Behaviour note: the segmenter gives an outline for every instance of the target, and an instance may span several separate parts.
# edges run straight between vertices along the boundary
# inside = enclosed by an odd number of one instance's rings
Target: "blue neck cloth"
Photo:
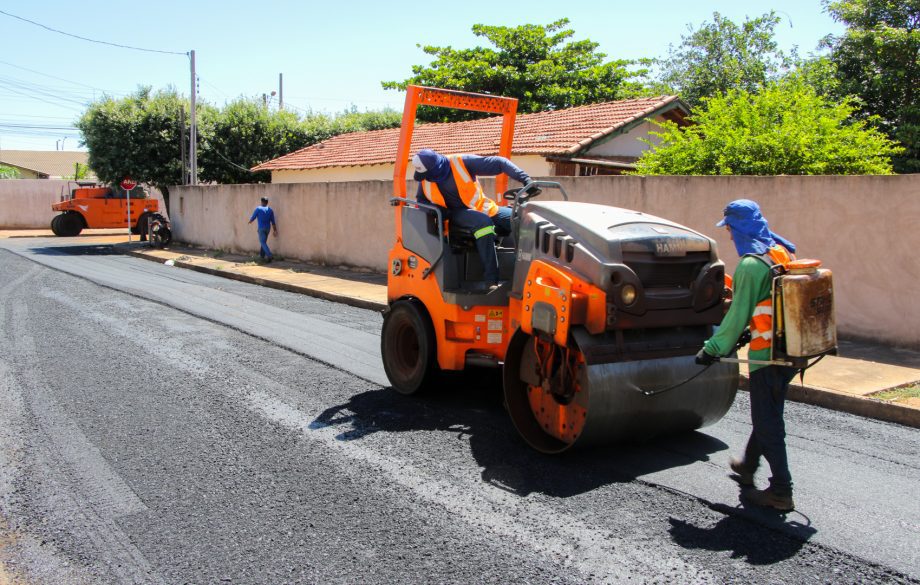
[[[770,230],[767,220],[763,216],[757,203],[746,199],[741,199],[730,202],[724,211],[724,218],[718,223],[717,227],[727,225],[731,228],[732,237],[737,253],[741,256],[748,254],[765,254],[769,248],[779,244],[786,248],[789,252],[794,253],[796,249],[795,244]]]

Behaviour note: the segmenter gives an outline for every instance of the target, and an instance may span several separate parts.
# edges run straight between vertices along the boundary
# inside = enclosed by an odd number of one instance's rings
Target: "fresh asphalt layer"
[[[737,487],[725,473],[729,452],[739,452],[749,431],[747,396],[741,393],[725,419],[699,432],[555,457],[534,454],[516,435],[503,410],[494,377],[454,378],[431,397],[405,398],[388,389],[379,360],[379,313],[128,258],[106,247],[71,245],[48,239],[0,242],[0,377],[0,564],[15,578],[37,583],[130,582],[675,582],[919,582],[920,517],[915,495],[920,475],[920,434],[914,429],[795,403],[787,404],[787,433],[798,511],[783,517],[740,506]]]
[[[858,415],[920,428],[920,399],[909,397],[895,401],[875,399],[876,393],[920,382],[920,352],[841,340],[841,353],[847,357],[827,356],[814,362],[804,379],[797,377],[790,386],[788,399]],[[137,257],[245,282],[312,296],[363,308],[383,310],[387,307],[386,275],[309,264],[288,260],[261,265],[248,256],[176,245],[168,250],[154,249],[147,245],[119,243],[115,248]],[[741,365],[741,387],[747,389],[747,366]],[[739,357],[746,357],[746,350],[741,350]]]

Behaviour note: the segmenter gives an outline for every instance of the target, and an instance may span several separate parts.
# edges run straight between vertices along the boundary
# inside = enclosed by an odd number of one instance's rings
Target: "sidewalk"
[[[843,341],[840,346],[842,356],[828,356],[806,371],[803,385],[797,375],[790,387],[789,399],[832,409],[920,428],[920,398],[908,398],[891,401],[874,398],[874,394],[920,383],[920,351],[896,349],[877,344]],[[118,246],[131,255],[219,276],[308,295],[371,310],[386,309],[386,276],[382,274],[319,266],[297,261],[278,260],[266,265],[256,263],[257,257],[173,245],[167,250],[156,250],[145,245],[124,243]],[[747,385],[747,368],[742,364],[742,389]]]

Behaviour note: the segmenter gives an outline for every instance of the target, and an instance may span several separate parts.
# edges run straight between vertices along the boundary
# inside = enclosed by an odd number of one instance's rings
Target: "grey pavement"
[[[49,241],[1,243],[0,268],[15,277],[2,283],[0,313],[0,513],[15,532],[15,561],[27,563],[50,583],[91,582],[751,582],[822,583],[915,582],[920,575],[920,518],[915,499],[920,470],[920,436],[914,429],[802,404],[787,405],[788,440],[798,511],[784,518],[739,506],[737,486],[725,474],[729,452],[740,450],[750,429],[746,394],[741,393],[725,419],[698,432],[552,458],[533,453],[515,434],[491,386],[455,383],[429,398],[403,398],[361,373],[380,357],[378,345],[360,341],[380,329],[379,313],[125,256],[105,245]],[[318,350],[306,338],[314,327],[366,354],[366,358],[344,357],[329,367],[309,354]],[[250,315],[269,316],[269,326]]]

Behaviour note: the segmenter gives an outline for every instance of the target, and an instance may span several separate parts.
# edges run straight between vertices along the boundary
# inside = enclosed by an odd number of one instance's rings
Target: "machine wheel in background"
[[[51,221],[50,227],[55,236],[63,236],[62,228],[61,225],[61,221],[62,215],[58,214]]]
[[[79,235],[85,226],[85,223],[82,216],[77,213],[69,212],[62,214],[60,217],[59,224],[60,235],[64,237],[73,237]]]
[[[148,211],[140,215],[135,225],[131,230],[131,234],[140,235],[142,241],[146,240],[147,236],[148,228],[148,223],[151,215]]]
[[[381,336],[381,352],[385,371],[394,389],[402,394],[409,395],[422,391],[437,372],[436,345],[434,330],[430,319],[419,302],[407,300],[400,300],[392,304],[384,319]]]
[[[168,227],[162,226],[152,234],[153,245],[162,248],[168,246],[172,240],[171,230]]]

